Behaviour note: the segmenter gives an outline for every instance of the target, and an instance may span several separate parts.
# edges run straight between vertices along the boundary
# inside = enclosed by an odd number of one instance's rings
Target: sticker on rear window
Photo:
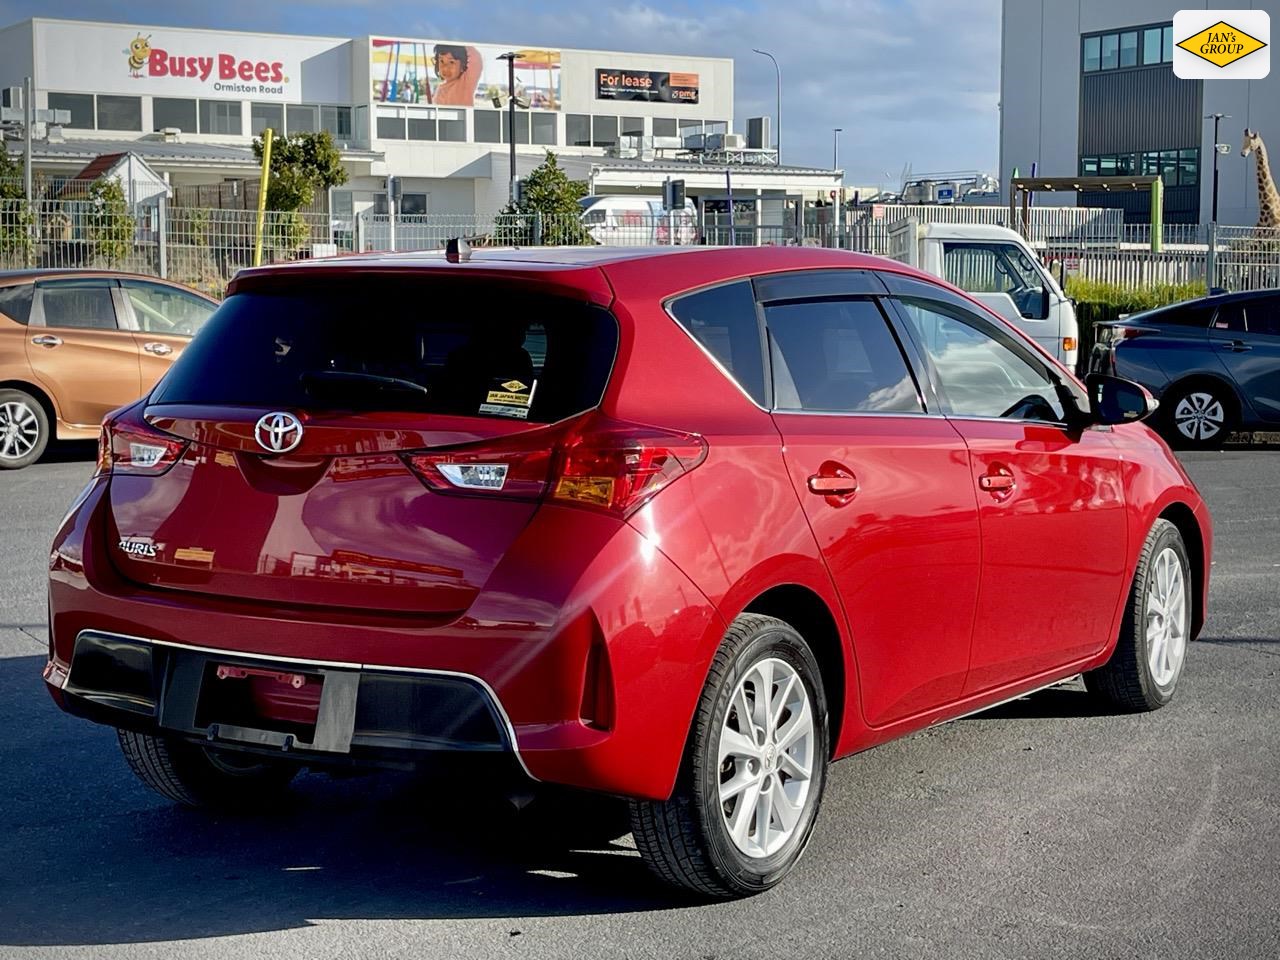
[[[527,419],[537,383],[536,379],[529,386],[516,378],[492,383],[484,401],[480,406],[479,413]]]

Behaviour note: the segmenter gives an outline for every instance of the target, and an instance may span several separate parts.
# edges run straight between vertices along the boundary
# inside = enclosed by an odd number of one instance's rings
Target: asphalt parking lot
[[[111,731],[59,713],[43,689],[46,548],[60,516],[92,470],[92,450],[76,446],[33,468],[0,477],[0,598],[0,957],[582,957],[729,958],[778,955],[797,957],[1060,957],[1263,958],[1280,952],[1280,449],[1242,449],[1184,457],[1214,513],[1216,537],[1210,617],[1171,707],[1144,717],[1098,714],[1078,682],[878,748],[835,765],[813,845],[794,875],[778,889],[746,902],[692,906],[652,883],[627,840],[603,844],[567,831],[552,835],[471,802],[466,781],[427,783],[392,774],[337,781],[314,775],[300,780],[296,804],[249,819],[218,818],[173,807],[139,785],[124,766]],[[1047,591],[1029,602],[1070,602]]]

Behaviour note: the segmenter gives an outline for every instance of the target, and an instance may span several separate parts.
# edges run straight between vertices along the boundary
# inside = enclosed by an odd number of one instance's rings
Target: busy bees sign
[[[1173,25],[1175,44],[1173,67],[1176,76],[1186,79],[1261,79],[1269,74],[1269,14],[1261,10],[1186,10],[1175,13]]]

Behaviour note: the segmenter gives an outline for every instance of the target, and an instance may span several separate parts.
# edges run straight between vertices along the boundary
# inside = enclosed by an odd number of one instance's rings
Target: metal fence
[[[906,216],[922,222],[1009,225],[1008,207],[880,205],[838,211],[830,207],[805,210],[802,216],[759,216],[756,212],[681,214],[616,213],[594,223],[569,212],[559,216],[379,215],[368,212],[344,219],[320,212],[266,213],[264,228],[264,262],[274,262],[353,251],[441,249],[450,238],[465,237],[474,245],[798,245],[832,247],[890,256],[890,235]],[[0,267],[110,268],[169,277],[217,295],[236,272],[252,263],[256,211],[182,206],[155,199],[148,204],[103,204],[70,185],[45,181],[35,202],[0,200]],[[1117,210],[1033,207],[1027,224],[1017,223],[1044,261],[1071,275],[1129,285],[1200,282],[1230,290],[1280,287],[1280,229],[1164,225],[1159,250],[1153,252],[1150,226],[1123,223]]]

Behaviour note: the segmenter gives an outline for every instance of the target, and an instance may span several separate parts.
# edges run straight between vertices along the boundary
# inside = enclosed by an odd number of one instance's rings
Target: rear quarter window
[[[30,283],[0,287],[0,313],[21,324],[25,325],[29,323],[34,291],[34,285]]]
[[[241,405],[309,410],[382,410],[509,418],[548,424],[599,405],[611,373],[618,342],[617,322],[607,310],[586,303],[500,285],[428,278],[400,280],[366,276],[274,285],[233,294],[217,310],[158,387],[151,402],[211,405]]]
[[[686,331],[712,355],[749,396],[762,406],[767,404],[762,346],[754,293],[750,281],[741,281],[715,287],[680,297],[668,305],[669,312]]]

